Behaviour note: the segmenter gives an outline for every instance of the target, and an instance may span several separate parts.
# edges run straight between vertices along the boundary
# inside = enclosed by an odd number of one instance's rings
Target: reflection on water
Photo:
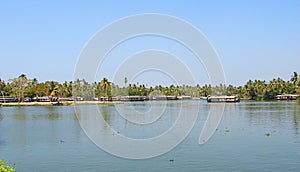
[[[254,126],[262,126],[265,130],[266,133],[270,132],[274,133],[278,133],[284,130],[289,130],[294,136],[299,137],[300,116],[300,112],[299,103],[295,102],[252,102],[250,103],[242,103],[238,105],[238,109],[237,114],[242,115],[249,121],[247,125]]]
[[[3,140],[0,140],[0,146],[5,145],[7,143]]]
[[[104,106],[100,108],[100,110],[104,120],[108,123],[110,123],[110,118],[109,109],[107,109],[111,106]]]
[[[293,118],[295,133],[296,134],[298,135],[299,133],[299,128],[300,114],[300,102],[298,102],[298,106],[295,106],[294,109],[293,114]]]
[[[74,112],[74,107],[70,106],[36,107],[0,107],[0,157],[9,162],[16,162],[17,171],[119,171],[138,171],[145,169],[144,171],[226,171],[298,171],[300,167],[299,161],[300,153],[300,137],[299,133],[300,121],[300,102],[243,102],[235,104],[226,104],[224,114],[218,130],[209,142],[202,146],[198,146],[198,139],[211,105],[203,101],[200,105],[199,117],[196,126],[186,140],[176,148],[167,154],[147,160],[138,161],[121,159],[110,155],[99,149],[89,140],[80,127]],[[130,104],[123,103],[124,109],[132,107],[139,112],[147,112],[151,108],[158,108],[162,106],[167,106],[162,116],[152,124],[139,125],[129,122],[120,116],[115,106],[100,105],[96,106],[106,122],[117,131],[126,136],[139,139],[158,135],[170,128],[177,118],[181,106],[187,119],[193,111],[193,107],[200,101],[186,101],[181,105],[180,101],[162,101],[152,105],[147,102],[137,102]],[[86,113],[78,114],[78,118],[87,118]],[[127,148],[135,152],[134,145]],[[106,133],[108,128],[104,126],[102,131]],[[169,159],[174,159],[174,163],[170,163]],[[81,106],[82,108],[91,107],[90,106]],[[267,137],[265,133],[272,133]]]
[[[65,118],[76,120],[77,120],[76,116],[74,115],[74,111],[73,107],[69,107],[49,106],[39,106],[37,107],[4,107],[0,109],[0,121],[6,116],[14,119],[19,121],[44,120],[56,120],[60,119]],[[65,114],[73,114],[68,116],[64,115]]]
[[[15,112],[13,115],[13,118],[17,120],[26,120],[27,119],[26,110],[25,108],[21,107],[16,107]],[[15,107],[10,107],[13,108]]]
[[[293,128],[295,132],[295,134],[299,134],[299,123],[300,113],[299,104],[298,104],[294,102],[256,102],[252,103],[242,103],[239,105],[239,109],[238,114],[243,115],[249,120],[250,124],[259,125],[257,124],[264,125],[268,125],[279,126],[283,124],[289,123]]]
[[[4,141],[2,138],[1,139],[3,132],[6,132],[4,130],[0,130],[0,146],[6,145],[5,139]],[[0,110],[0,123],[4,118],[4,116],[1,112]],[[2,158],[0,153],[0,160]],[[1,122],[0,124],[1,126]],[[0,106],[0,108],[1,108],[1,107]],[[2,133],[2,134],[1,135],[1,133]]]

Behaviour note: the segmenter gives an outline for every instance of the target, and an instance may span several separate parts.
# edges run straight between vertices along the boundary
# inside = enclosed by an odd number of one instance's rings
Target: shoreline
[[[59,102],[14,102],[4,103],[0,103],[0,107],[5,107],[24,106],[74,106],[75,104],[78,105],[109,105],[124,104],[124,101],[76,101],[76,103],[73,101],[63,101]],[[284,101],[276,100],[267,100],[269,101],[263,100],[243,100],[243,99],[239,102],[284,102]],[[287,102],[300,102],[299,100],[289,100],[291,101],[286,101]],[[201,102],[201,99],[188,99],[191,100],[200,100]],[[183,101],[181,100],[180,100],[178,101]]]
[[[104,105],[109,105],[122,104],[125,102],[117,101],[119,102],[113,101],[77,101],[76,103],[73,101],[63,101],[61,102],[14,102],[4,103],[0,103],[0,107],[20,106],[74,106],[75,104],[78,105],[95,105],[99,104]]]

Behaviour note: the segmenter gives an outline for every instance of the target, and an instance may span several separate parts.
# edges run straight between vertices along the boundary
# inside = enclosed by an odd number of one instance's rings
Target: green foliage
[[[101,89],[103,93],[104,91],[104,96],[107,97],[111,97],[111,84],[108,80],[107,78],[103,78],[100,83],[100,91]]]
[[[4,160],[0,160],[0,172],[15,172],[15,170],[11,167],[6,165],[5,161]]]
[[[10,83],[12,95],[18,98],[19,101],[24,101],[24,96],[25,88],[27,87],[28,81],[28,80],[25,74],[22,74],[17,78],[10,79]]]
[[[125,87],[120,87],[110,82],[105,78],[98,82],[90,83],[83,79],[77,79],[76,81],[64,82],[63,84],[53,81],[48,81],[39,83],[37,79],[27,79],[26,75],[22,74],[17,78],[10,79],[7,83],[0,79],[0,88],[2,95],[18,97],[19,101],[24,101],[24,97],[50,96],[57,97],[82,97],[86,100],[90,100],[96,97],[106,97],[110,98],[114,96],[159,96],[163,95],[170,96],[178,96],[205,97],[209,95],[234,95],[246,100],[274,100],[275,96],[281,94],[296,94],[300,95],[300,79],[298,74],[295,71],[288,82],[280,78],[274,79],[268,82],[259,80],[250,80],[243,86],[226,85],[222,84],[215,86],[205,84],[204,86],[197,85],[195,86],[190,86],[186,85],[178,86],[172,85],[164,87],[160,85],[148,88],[144,85],[139,83],[127,85],[128,81],[126,77],[124,79]]]

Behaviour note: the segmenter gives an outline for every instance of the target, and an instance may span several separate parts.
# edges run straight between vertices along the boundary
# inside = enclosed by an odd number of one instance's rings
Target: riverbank
[[[94,105],[98,104],[109,105],[119,104],[123,104],[123,102],[119,101],[77,101],[76,103],[73,101],[65,101],[61,102],[16,102],[4,103],[0,103],[0,106],[4,107],[15,106],[72,106],[76,104],[77,105]]]
[[[111,105],[120,104],[124,104],[124,101],[75,101],[77,102],[71,101],[63,101],[59,102],[19,102],[21,103],[16,102],[4,103],[0,103],[0,107],[20,106],[74,106],[75,104],[78,105]],[[241,99],[241,102],[281,102],[278,100],[267,100],[269,101],[261,100],[253,100]],[[203,100],[204,102],[204,99],[188,99],[191,100]],[[300,100],[291,100],[297,102],[299,102],[300,104]]]

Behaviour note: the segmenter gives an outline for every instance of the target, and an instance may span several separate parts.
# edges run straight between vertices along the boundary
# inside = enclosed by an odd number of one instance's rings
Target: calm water
[[[197,122],[189,136],[173,150],[161,156],[144,160],[130,160],[116,157],[103,151],[90,141],[81,128],[74,113],[74,108],[70,106],[46,107],[0,107],[0,159],[4,159],[11,165],[15,164],[16,171],[117,171],[192,171],[300,171],[300,104],[296,102],[244,102],[237,104],[227,104],[222,120],[214,136],[204,145],[198,145],[199,136],[208,112],[210,104],[201,101],[199,117]],[[155,122],[142,127],[124,120],[118,114],[114,106],[102,105],[98,106],[106,121],[117,131],[124,135],[134,138],[147,138],[155,136],[163,132],[171,126],[177,118],[180,107],[187,108],[196,105],[199,101],[166,101],[164,102],[142,102],[128,103],[118,106],[122,108],[133,107],[135,111],[145,112],[151,108],[159,108],[162,104],[165,105],[165,113]],[[170,163],[170,159],[175,160]],[[188,112],[184,115],[189,116]]]

